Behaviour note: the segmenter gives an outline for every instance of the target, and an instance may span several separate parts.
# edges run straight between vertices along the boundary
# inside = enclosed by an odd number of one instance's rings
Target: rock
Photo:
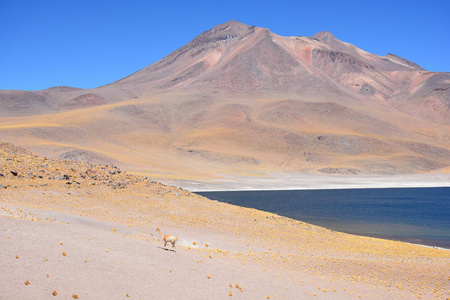
[[[15,176],[19,175],[18,174],[18,172],[13,170],[10,171],[12,175],[13,174]]]
[[[373,96],[375,94],[375,90],[370,84],[366,83],[361,87],[359,92],[364,95]]]
[[[0,188],[6,189],[7,187],[8,186],[2,185],[0,185]]]
[[[325,174],[330,174],[349,175],[359,175],[361,172],[361,170],[352,168],[325,168],[318,170],[318,171]]]

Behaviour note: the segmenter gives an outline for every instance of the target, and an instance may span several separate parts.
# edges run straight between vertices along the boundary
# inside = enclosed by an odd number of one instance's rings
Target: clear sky
[[[0,0],[0,89],[38,90],[56,86],[70,86],[82,88],[92,88],[115,81],[159,60],[205,31],[218,24],[233,20],[270,29],[274,33],[285,36],[311,36],[320,31],[326,30],[332,32],[337,38],[369,52],[381,55],[392,53],[412,61],[430,71],[450,71],[450,1],[446,0],[388,0],[297,0],[255,1],[243,0],[197,1],[111,0],[105,1],[87,0]]]

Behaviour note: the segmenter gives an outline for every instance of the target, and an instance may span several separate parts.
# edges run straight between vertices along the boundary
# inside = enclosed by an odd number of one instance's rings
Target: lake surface
[[[392,188],[380,189],[306,190],[260,191],[199,192],[196,193],[212,199],[240,206],[258,209],[305,222],[325,227],[332,230],[354,234],[402,241],[419,244],[441,247],[450,249],[450,188]]]

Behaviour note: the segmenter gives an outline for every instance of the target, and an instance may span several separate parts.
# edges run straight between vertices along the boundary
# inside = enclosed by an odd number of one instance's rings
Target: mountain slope
[[[428,72],[412,62],[391,54],[381,57],[339,40],[328,32],[320,32],[312,37],[282,37],[271,32],[267,29],[230,21],[205,32],[163,59],[123,79],[105,86],[89,90],[61,87],[32,92],[0,91],[0,101],[4,109],[0,113],[0,138],[49,156],[114,163],[130,170],[163,178],[216,178],[225,174],[265,175],[269,172],[285,173],[358,174],[396,174],[424,172],[448,168],[450,164],[450,90],[450,73]]]

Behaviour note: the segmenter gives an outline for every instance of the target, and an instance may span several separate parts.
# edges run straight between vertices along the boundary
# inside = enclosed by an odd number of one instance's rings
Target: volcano
[[[198,180],[242,175],[265,176],[272,174],[310,174],[387,175],[450,171],[450,73],[428,72],[416,64],[393,54],[382,56],[372,54],[340,40],[327,30],[310,37],[302,36],[282,37],[265,28],[245,25],[235,20],[213,27],[161,60],[118,81],[93,89],[58,87],[37,91],[0,90],[0,139],[26,148],[42,155],[80,161],[114,164],[135,173],[147,174],[159,179],[181,179]]]

